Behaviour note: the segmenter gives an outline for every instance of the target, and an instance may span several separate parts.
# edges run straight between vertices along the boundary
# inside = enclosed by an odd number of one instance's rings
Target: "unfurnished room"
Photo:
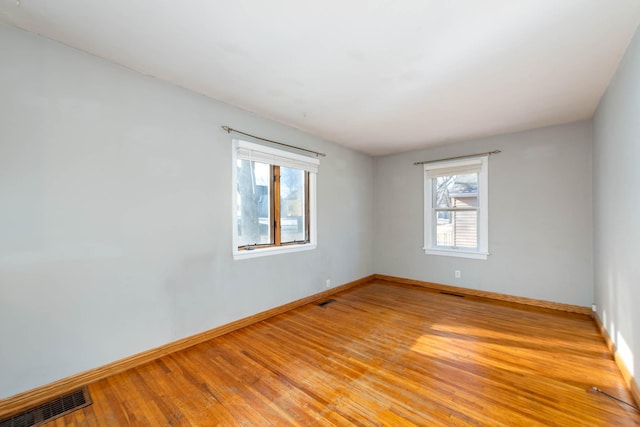
[[[0,427],[59,426],[454,426],[640,426],[640,222],[640,0],[402,0],[304,1],[0,0]]]

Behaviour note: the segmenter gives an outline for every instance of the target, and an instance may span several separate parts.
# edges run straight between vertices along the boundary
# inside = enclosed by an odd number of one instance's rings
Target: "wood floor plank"
[[[288,425],[312,426],[377,425],[528,425],[572,425],[615,426],[640,425],[640,412],[592,390],[593,385],[626,401],[633,402],[621,375],[593,321],[587,316],[472,297],[462,298],[419,287],[377,281],[333,296],[336,301],[323,307],[312,303],[90,385],[94,404],[49,424],[107,426],[119,425],[226,425],[255,426]]]

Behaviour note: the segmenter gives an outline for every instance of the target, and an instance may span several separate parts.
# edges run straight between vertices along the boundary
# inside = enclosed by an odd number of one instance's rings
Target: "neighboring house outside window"
[[[424,164],[425,193],[424,204],[425,225],[424,248],[426,254],[463,257],[481,259],[487,259],[488,251],[488,157],[484,156],[465,160],[434,162]]]
[[[316,179],[319,163],[318,159],[262,145],[240,140],[234,140],[233,159],[233,206],[234,210],[233,243],[233,259],[239,259],[312,249],[316,248]]]

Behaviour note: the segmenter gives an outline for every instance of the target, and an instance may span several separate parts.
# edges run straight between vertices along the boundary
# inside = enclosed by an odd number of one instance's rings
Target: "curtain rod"
[[[492,155],[501,153],[501,150],[494,150],[494,151],[479,153],[467,155],[458,156],[433,160],[423,161],[419,162],[415,162],[414,165],[420,165],[437,162],[449,160],[453,160],[467,158],[476,157],[486,155],[490,156]]]
[[[260,137],[250,134],[231,128],[227,126],[222,126],[222,129],[229,133],[233,132],[254,138],[260,140],[279,145],[303,151],[314,154],[318,157],[326,157],[325,153],[318,152],[311,150],[295,146],[280,142]]]

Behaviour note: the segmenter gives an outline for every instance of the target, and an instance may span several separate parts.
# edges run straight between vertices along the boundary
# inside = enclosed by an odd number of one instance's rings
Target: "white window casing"
[[[488,247],[488,156],[480,156],[475,158],[428,163],[424,164],[424,250],[426,255],[434,255],[460,257],[486,260],[489,254]],[[436,241],[436,234],[437,216],[434,204],[433,183],[436,177],[478,173],[478,205],[476,211],[478,216],[477,221],[477,248],[446,246],[437,246]]]
[[[316,197],[317,175],[319,167],[319,159],[302,155],[255,143],[234,139],[232,153],[232,215],[233,243],[232,254],[234,260],[239,260],[315,249],[317,245],[317,210]],[[237,160],[246,160],[279,166],[304,170],[309,172],[309,243],[267,247],[250,250],[238,250],[237,203]]]

